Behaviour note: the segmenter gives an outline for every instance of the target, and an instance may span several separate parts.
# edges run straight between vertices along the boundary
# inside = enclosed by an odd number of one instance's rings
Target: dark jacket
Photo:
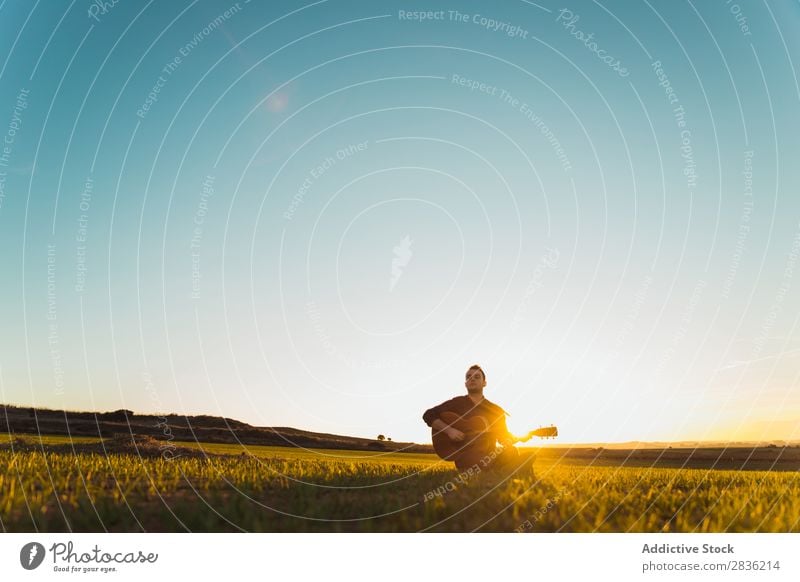
[[[465,418],[476,416],[482,416],[486,419],[499,440],[513,437],[508,431],[505,418],[507,414],[501,407],[485,398],[477,405],[466,395],[455,397],[429,409],[424,413],[422,418],[427,425],[431,427],[434,421],[445,411],[454,412]]]

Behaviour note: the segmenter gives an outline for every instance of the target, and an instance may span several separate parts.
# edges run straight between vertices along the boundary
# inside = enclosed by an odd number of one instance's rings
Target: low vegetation
[[[278,447],[139,441],[84,439],[73,441],[60,437],[5,437],[0,439],[0,527],[7,532],[120,531],[340,531],[655,532],[662,531],[705,532],[800,532],[800,482],[797,471],[743,471],[682,468],[603,466],[542,451],[504,474],[479,471],[461,473],[429,454],[318,450]]]

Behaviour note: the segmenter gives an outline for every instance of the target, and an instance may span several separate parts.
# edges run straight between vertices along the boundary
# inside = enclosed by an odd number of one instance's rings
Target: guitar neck
[[[554,438],[558,436],[558,429],[554,426],[550,426],[532,430],[525,436],[521,438],[516,438],[514,442],[526,442],[534,437],[545,438]]]
[[[547,438],[554,438],[558,436],[558,429],[554,426],[546,427],[535,429],[526,434],[525,436],[521,437],[513,436],[513,443],[522,442],[528,442],[532,437]],[[465,436],[472,438],[478,437],[482,435],[490,434],[494,431],[490,430],[476,430],[474,431],[464,431]]]

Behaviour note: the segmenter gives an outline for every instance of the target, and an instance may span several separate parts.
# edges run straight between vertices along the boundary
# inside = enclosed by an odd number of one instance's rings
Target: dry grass
[[[164,442],[139,442],[148,451],[138,456],[127,443],[104,442],[108,454],[101,453],[97,442],[75,445],[58,442],[44,446],[26,441],[0,447],[0,524],[4,531],[559,531],[703,531],[800,531],[800,481],[796,472],[738,471],[592,466],[544,455],[509,475],[485,473],[459,479],[459,473],[432,456],[333,451],[309,451],[272,447],[249,447],[245,455],[241,447],[217,445],[196,445],[173,450],[173,458],[163,458]]]

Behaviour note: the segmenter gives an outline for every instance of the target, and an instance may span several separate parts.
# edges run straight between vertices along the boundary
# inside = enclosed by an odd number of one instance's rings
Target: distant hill
[[[432,445],[371,439],[341,435],[313,432],[290,427],[256,427],[234,419],[207,415],[188,416],[173,414],[162,416],[150,414],[137,414],[129,410],[106,412],[67,411],[6,405],[0,404],[0,431],[9,433],[112,438],[132,434],[147,436],[160,440],[196,441],[214,443],[261,445],[310,448],[433,453]],[[540,442],[542,449],[572,450],[568,456],[584,456],[591,450],[605,450],[607,455],[609,450],[678,449],[715,448],[725,447],[746,449],[759,447],[800,445],[800,441],[737,442],[643,442],[635,441],[620,443],[581,443],[571,444],[555,441]]]
[[[696,447],[669,446],[661,448],[646,447],[608,448],[602,447],[590,448],[583,445],[572,447],[550,447],[541,449],[537,452],[538,458],[547,458],[554,462],[575,463],[596,466],[627,467],[646,467],[733,470],[786,471],[800,471],[800,445],[768,445],[744,446],[738,443],[715,447],[704,444]]]
[[[0,404],[0,432],[69,436],[113,438],[123,434],[145,435],[161,440],[196,441],[200,442],[313,448],[433,453],[433,446],[312,432],[289,427],[256,427],[234,419],[204,415],[188,416],[173,414],[161,416],[149,414],[137,414],[129,410],[119,410],[111,412],[83,412],[12,406]]]
[[[671,448],[682,449],[709,448],[719,448],[723,447],[734,448],[751,448],[775,446],[795,446],[800,445],[800,440],[778,440],[750,441],[674,441],[670,442],[652,441],[642,441],[583,443],[568,443],[549,441],[542,444],[543,447],[564,449],[571,448],[595,448],[629,450],[652,449],[667,449]]]

